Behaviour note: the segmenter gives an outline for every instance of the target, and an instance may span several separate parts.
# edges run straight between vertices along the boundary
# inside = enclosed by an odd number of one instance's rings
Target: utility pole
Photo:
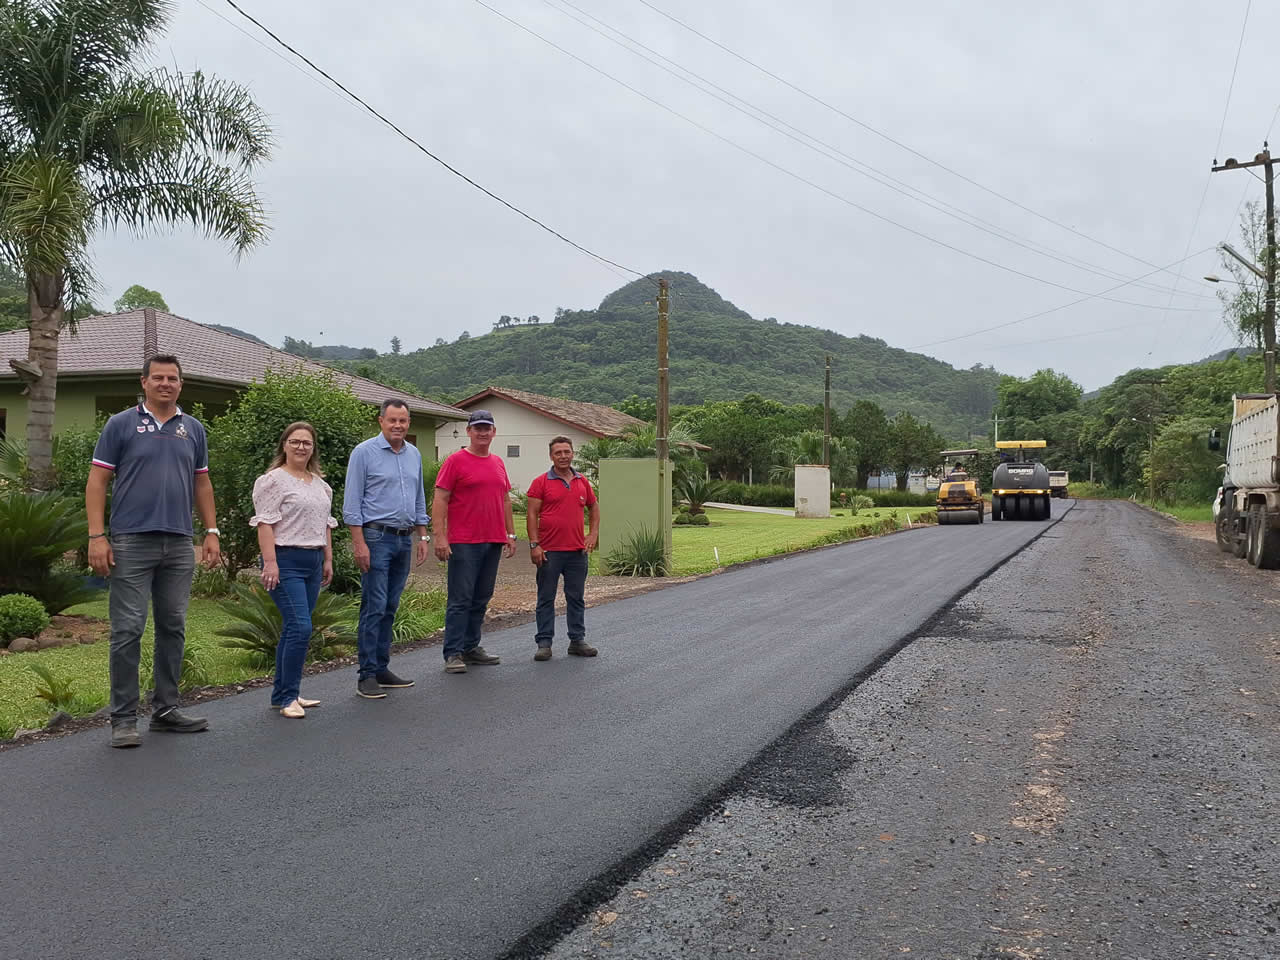
[[[1264,345],[1265,393],[1276,393],[1276,339],[1275,322],[1276,300],[1276,220],[1274,194],[1274,161],[1269,151],[1268,143],[1264,142],[1264,148],[1251,162],[1241,163],[1230,157],[1220,167],[1215,159],[1211,171],[1215,172],[1264,166],[1266,250],[1265,274],[1266,294],[1263,330]]]
[[[1000,419],[997,412],[994,416],[994,442],[999,443],[999,427]]]
[[[668,345],[669,291],[668,281],[661,277],[658,281],[659,291],[657,300],[658,306],[657,356],[658,373],[655,428],[656,454],[658,462],[658,514],[659,530],[664,530],[663,522],[669,522],[671,506],[666,486],[669,452],[669,412]]]
[[[824,417],[823,462],[824,466],[830,467],[830,436],[831,432],[830,401],[831,359],[830,354],[826,355],[825,370]]]

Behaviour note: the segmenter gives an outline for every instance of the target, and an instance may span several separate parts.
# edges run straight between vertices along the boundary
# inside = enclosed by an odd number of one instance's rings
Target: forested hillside
[[[671,272],[670,359],[671,402],[688,404],[737,399],[751,392],[789,404],[822,402],[824,355],[832,354],[832,402],[842,412],[861,399],[874,400],[891,415],[904,409],[929,422],[946,437],[961,440],[971,432],[986,434],[1000,375],[990,367],[959,370],[932,358],[888,346],[884,341],[866,336],[849,337],[826,330],[752,317],[688,274]],[[460,399],[492,383],[610,405],[633,395],[655,396],[656,288],[649,281],[636,281],[608,295],[595,310],[558,310],[553,323],[501,317],[492,332],[399,355],[385,354],[363,362],[371,375],[400,377],[429,395]],[[355,362],[340,364],[354,370]]]

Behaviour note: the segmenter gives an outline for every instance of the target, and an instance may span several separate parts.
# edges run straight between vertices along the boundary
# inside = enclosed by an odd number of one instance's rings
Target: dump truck
[[[1233,417],[1228,440],[1225,469],[1215,524],[1216,541],[1223,551],[1247,559],[1255,566],[1267,569],[1280,568],[1280,401],[1275,394],[1245,394],[1233,396]],[[1209,447],[1219,449],[1220,441],[1215,431],[1210,434]]]
[[[1068,497],[1069,475],[1069,471],[1059,471],[1049,470],[1049,482],[1052,497],[1064,499]]]
[[[992,501],[992,520],[1045,520],[1049,518],[1051,490],[1048,468],[1041,462],[1030,458],[1027,450],[1044,449],[1047,445],[1045,440],[1018,440],[1014,441],[997,441],[995,445],[998,451],[1008,451],[1009,459],[998,464],[993,473],[991,497]]]
[[[942,451],[943,465],[942,477],[937,494],[937,516],[939,524],[984,523],[985,505],[976,477],[972,477],[965,468],[965,462],[976,462],[978,449]]]

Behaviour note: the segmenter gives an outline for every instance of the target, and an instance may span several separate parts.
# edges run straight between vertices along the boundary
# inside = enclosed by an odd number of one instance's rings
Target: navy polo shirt
[[[167,533],[191,536],[195,475],[208,472],[207,442],[204,427],[196,420],[179,410],[161,425],[143,403],[110,417],[97,442],[91,462],[114,473],[111,505],[110,526],[112,534],[147,533]]]

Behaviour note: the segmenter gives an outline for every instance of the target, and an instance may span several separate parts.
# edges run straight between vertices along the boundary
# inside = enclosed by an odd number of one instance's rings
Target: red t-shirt
[[[508,539],[505,516],[511,485],[502,459],[494,453],[482,458],[463,448],[449,456],[441,467],[435,486],[450,492],[446,533],[450,543],[506,543]]]
[[[539,545],[546,551],[579,551],[585,549],[584,523],[583,510],[598,501],[589,481],[580,474],[575,473],[571,481],[567,483],[553,472],[537,476],[527,492],[528,498],[541,500],[538,530]]]

